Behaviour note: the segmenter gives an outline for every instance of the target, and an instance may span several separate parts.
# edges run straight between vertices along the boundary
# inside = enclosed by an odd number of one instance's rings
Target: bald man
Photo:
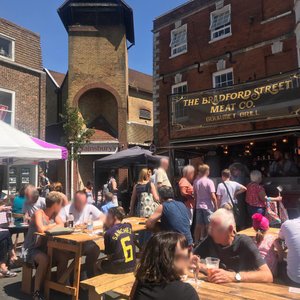
[[[167,172],[169,168],[169,159],[167,158],[162,158],[160,161],[160,166],[157,171],[155,175],[156,176],[155,180],[157,189],[158,189],[163,186],[172,187],[168,177]]]
[[[251,238],[245,235],[240,235],[236,234],[236,226],[234,217],[231,211],[222,208],[211,214],[209,229],[209,236],[195,249],[194,253],[202,258],[210,257],[219,258],[220,260],[220,268],[211,270],[208,280],[213,283],[220,284],[232,282],[253,282],[258,283],[263,282],[268,283],[273,281],[273,277],[271,272],[265,261],[262,258],[257,247]]]

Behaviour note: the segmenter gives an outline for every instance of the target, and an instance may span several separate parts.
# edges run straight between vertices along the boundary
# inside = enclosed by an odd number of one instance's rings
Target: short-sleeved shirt
[[[227,270],[232,270],[236,272],[249,271],[253,271],[258,269],[266,263],[261,256],[257,247],[253,240],[249,237],[245,235],[236,235],[233,242],[230,246],[223,246],[215,243],[210,235],[194,250],[194,253],[204,259],[207,257],[215,257],[220,259],[220,268]]]
[[[104,236],[105,250],[105,254],[110,256],[109,259],[111,262],[119,266],[123,269],[127,269],[129,270],[135,267],[136,260],[134,240],[134,235],[132,231],[132,227],[131,224],[125,223],[115,225],[111,228],[106,231]]]
[[[177,232],[183,234],[187,240],[189,245],[193,245],[193,240],[191,234],[190,225],[190,221],[187,208],[182,202],[177,201],[173,200],[163,202],[162,207],[163,205],[163,210],[161,218],[161,226],[162,230],[169,231]]]
[[[195,207],[195,203],[193,187],[191,183],[184,177],[182,177],[178,183],[180,192],[181,195],[187,208],[191,209]]]
[[[283,239],[288,249],[287,260],[287,274],[290,279],[296,283],[300,283],[300,216],[296,219],[287,221],[282,224],[281,229],[279,235],[280,239]]]
[[[21,214],[23,211],[23,207],[25,203],[26,200],[25,197],[20,196],[16,196],[14,199],[13,203],[12,212],[14,213]]]
[[[270,269],[273,274],[276,274],[277,269],[278,259],[277,254],[274,248],[274,242],[276,239],[276,237],[274,235],[270,234],[266,234],[264,237],[262,242],[258,245],[257,246],[262,257],[266,262]]]
[[[133,296],[133,300],[164,300],[168,299],[173,300],[199,300],[199,297],[196,291],[189,283],[185,283],[181,281],[174,281],[164,284],[146,284],[138,283],[135,292]]]
[[[24,214],[28,213],[29,217],[32,217],[35,212],[40,209],[44,210],[46,207],[46,201],[44,197],[39,197],[35,204],[26,203],[26,201],[23,207],[23,212]]]
[[[166,172],[163,168],[159,168],[156,173],[155,176],[156,174],[156,184],[162,184],[160,185],[165,186],[172,187],[172,186],[169,180],[168,176]]]
[[[60,217],[64,223],[66,222],[68,217],[70,213],[72,213],[74,217],[74,225],[78,225],[86,223],[88,223],[89,217],[91,213],[92,215],[93,221],[99,220],[100,216],[104,214],[98,209],[98,208],[93,205],[87,203],[82,212],[77,211],[73,203],[62,208],[59,214]]]
[[[218,185],[216,194],[221,197],[221,207],[228,203],[231,203],[231,200],[226,188],[224,185],[224,183],[225,183],[231,196],[231,197],[235,203],[237,203],[237,199],[234,197],[235,193],[241,189],[242,187],[242,185],[234,181],[225,181],[223,184],[223,182]]]
[[[260,185],[256,183],[252,182],[247,185],[246,200],[247,204],[254,207],[261,207],[265,208],[266,206],[266,201],[261,201],[259,195],[261,192],[265,191],[263,187]]]
[[[203,176],[203,177],[196,179],[194,183],[194,191],[196,199],[196,209],[208,209],[212,211],[213,211],[214,207],[212,201],[212,193],[216,193],[214,182],[206,176]]]

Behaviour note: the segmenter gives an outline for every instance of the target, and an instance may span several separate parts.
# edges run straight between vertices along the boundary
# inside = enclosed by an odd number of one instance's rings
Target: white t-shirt
[[[231,205],[231,201],[227,191],[226,188],[223,183],[220,183],[217,188],[217,195],[220,196],[221,200],[221,207],[225,205],[226,203],[230,203]],[[235,203],[237,203],[237,199],[234,197],[235,193],[241,189],[242,187],[242,185],[234,181],[225,181],[225,183],[232,198]]]
[[[23,207],[23,212],[24,214],[28,213],[29,217],[32,217],[37,210],[42,209],[44,210],[46,207],[46,201],[44,197],[39,197],[35,204],[31,204],[25,203]]]
[[[287,274],[289,278],[295,282],[300,284],[300,216],[296,219],[287,221],[282,224],[281,229],[279,234],[279,238],[284,240],[286,245],[288,249],[287,260]]]
[[[162,184],[160,185],[165,186],[172,187],[172,186],[168,178],[168,176],[166,172],[163,168],[159,168],[156,173],[155,176],[156,185],[157,184]]]
[[[70,213],[72,213],[74,217],[74,225],[78,225],[82,224],[87,223],[91,212],[93,220],[93,221],[97,221],[103,213],[97,208],[95,206],[87,203],[82,212],[78,212],[75,208],[73,203],[62,208],[59,214],[60,217],[64,223],[66,222]]]

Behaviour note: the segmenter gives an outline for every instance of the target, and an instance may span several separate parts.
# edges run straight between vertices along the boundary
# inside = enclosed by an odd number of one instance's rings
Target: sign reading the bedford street
[[[263,80],[243,84],[230,87],[180,95],[179,94],[170,96],[170,119],[172,126],[172,130],[183,130],[195,128],[211,127],[239,122],[251,122],[263,120],[300,116],[300,71],[296,72],[285,74]]]

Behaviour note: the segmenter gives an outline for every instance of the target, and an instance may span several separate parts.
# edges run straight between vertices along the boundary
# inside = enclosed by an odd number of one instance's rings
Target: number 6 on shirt
[[[130,242],[130,237],[128,236],[126,237],[125,237],[120,240],[122,247],[124,253],[125,263],[127,263],[133,260],[133,249],[132,245],[126,245],[126,242]]]

